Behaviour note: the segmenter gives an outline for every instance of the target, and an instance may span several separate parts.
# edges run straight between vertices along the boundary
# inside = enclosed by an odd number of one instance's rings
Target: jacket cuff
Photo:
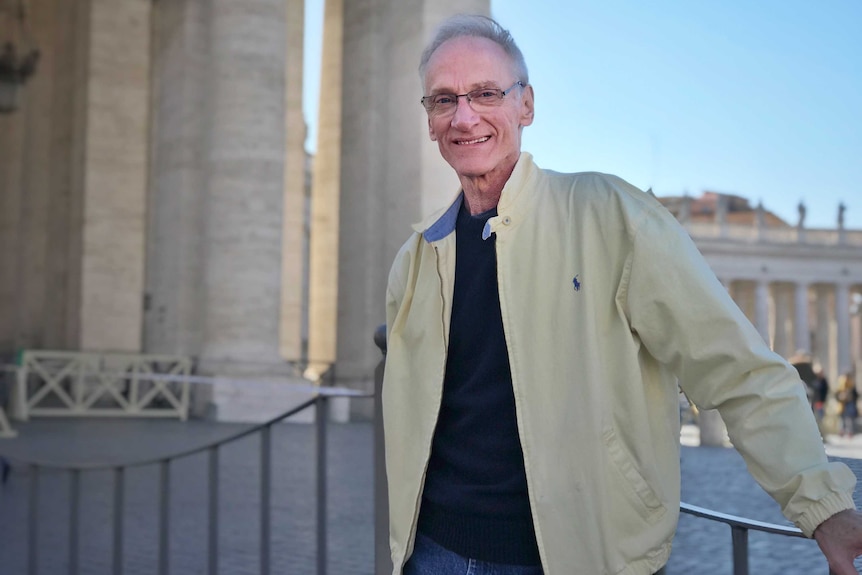
[[[821,523],[839,512],[850,509],[857,509],[851,494],[847,493],[833,493],[811,505],[796,523],[806,537],[812,538],[815,530]]]

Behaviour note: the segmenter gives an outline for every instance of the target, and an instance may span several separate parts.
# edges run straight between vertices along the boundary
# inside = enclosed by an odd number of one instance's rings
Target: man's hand
[[[853,562],[856,557],[862,555],[862,513],[854,510],[845,510],[834,515],[821,523],[814,532],[814,537],[827,559],[830,568],[835,575],[857,575]]]

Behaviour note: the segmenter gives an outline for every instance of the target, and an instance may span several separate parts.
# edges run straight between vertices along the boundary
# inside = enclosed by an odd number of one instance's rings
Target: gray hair
[[[432,39],[422,53],[419,68],[419,73],[423,83],[428,63],[434,52],[445,42],[452,39],[462,37],[471,37],[486,38],[498,44],[510,58],[514,66],[518,79],[526,84],[529,83],[528,72],[523,54],[516,44],[510,32],[494,20],[485,16],[460,14],[451,17],[444,21],[437,29]]]

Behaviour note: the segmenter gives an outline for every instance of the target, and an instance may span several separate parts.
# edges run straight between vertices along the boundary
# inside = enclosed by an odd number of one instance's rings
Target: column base
[[[700,430],[700,446],[725,447],[729,445],[729,440],[724,422],[717,410],[701,410],[698,414],[698,426]]]
[[[197,373],[213,378],[213,383],[196,383],[192,395],[192,416],[212,421],[236,423],[264,423],[311,399],[315,392],[314,382],[303,377],[294,366],[287,364],[259,365],[254,367],[202,361]],[[350,420],[350,398],[331,398],[330,403],[330,421],[342,423]],[[287,423],[314,423],[317,410],[311,406],[283,420]]]

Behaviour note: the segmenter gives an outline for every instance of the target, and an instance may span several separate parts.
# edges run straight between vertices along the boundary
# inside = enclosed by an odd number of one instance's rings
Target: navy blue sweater
[[[482,240],[484,223],[496,214],[497,209],[472,217],[463,204],[456,225],[456,268],[447,362],[442,401],[427,472],[418,530],[444,547],[466,557],[504,564],[537,565],[539,558],[530,512],[525,471],[517,426],[512,381],[500,309],[496,270],[495,236]]]

